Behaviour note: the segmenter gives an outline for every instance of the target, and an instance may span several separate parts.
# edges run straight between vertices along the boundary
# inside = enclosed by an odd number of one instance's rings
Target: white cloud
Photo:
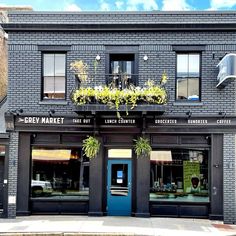
[[[127,10],[130,11],[135,11],[140,10],[137,8],[141,7],[145,10],[157,10],[158,8],[158,6],[155,0],[128,0],[127,3]]]
[[[192,10],[192,7],[185,1],[187,0],[163,0],[163,5],[162,10],[165,11],[177,11]]]
[[[81,11],[81,8],[75,4],[73,3],[71,4],[69,4],[64,7],[64,10],[67,11]]]
[[[103,11],[109,11],[110,9],[110,7],[108,3],[103,0],[100,0],[100,10]]]
[[[210,4],[211,8],[209,9],[214,10],[221,8],[230,8],[236,5],[236,0],[210,0]]]
[[[122,9],[122,7],[124,4],[124,2],[123,1],[119,1],[119,0],[115,2],[116,8],[118,9]]]

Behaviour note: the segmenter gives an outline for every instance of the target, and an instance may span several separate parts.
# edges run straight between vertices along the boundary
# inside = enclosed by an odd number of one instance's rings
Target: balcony
[[[134,74],[117,74],[101,75],[97,74],[95,75],[82,75],[81,78],[77,78],[77,87],[71,92],[71,99],[75,106],[75,111],[92,112],[100,112],[115,111],[119,117],[119,112],[126,112],[126,116],[130,111],[146,112],[150,112],[148,111],[163,113],[165,110],[165,105],[167,102],[167,93],[165,89],[163,81],[164,81],[163,77],[159,80],[153,76],[146,76],[142,78],[140,75]],[[143,82],[143,87],[137,86],[139,81]],[[102,81],[106,81],[106,84],[98,84]]]

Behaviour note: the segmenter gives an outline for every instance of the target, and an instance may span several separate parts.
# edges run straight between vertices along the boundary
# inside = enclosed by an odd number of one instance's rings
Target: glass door
[[[114,88],[124,89],[128,87],[132,84],[135,85],[134,74],[134,55],[132,54],[112,54],[110,57],[110,77],[108,83],[108,85]]]
[[[130,216],[131,214],[131,160],[108,160],[108,164],[107,187],[107,214],[111,216]]]

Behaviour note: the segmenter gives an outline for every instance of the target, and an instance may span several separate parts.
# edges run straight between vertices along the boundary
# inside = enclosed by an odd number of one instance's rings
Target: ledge
[[[202,106],[205,104],[202,102],[173,102],[172,105],[177,106]]]
[[[61,101],[63,100],[42,100],[44,101],[39,101],[39,103],[37,104],[42,105],[68,105],[68,101],[63,101],[65,100]]]
[[[143,104],[141,105],[137,105],[135,108],[131,109],[131,106],[127,106],[127,108],[125,105],[121,105],[119,111],[127,111],[125,110],[132,111],[138,111],[142,112],[142,111],[146,112],[150,111],[163,112],[164,114],[165,110],[165,105]],[[101,104],[88,104],[84,105],[80,105],[76,106],[76,111],[96,111],[100,112],[105,111],[115,111],[116,113],[116,109],[114,108],[109,108],[109,106]]]

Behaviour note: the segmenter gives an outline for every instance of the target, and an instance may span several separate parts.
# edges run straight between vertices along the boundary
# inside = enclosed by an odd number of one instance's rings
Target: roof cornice
[[[14,31],[236,31],[236,22],[229,22],[227,23],[162,23],[148,24],[150,23],[144,24],[145,23],[137,24],[79,24],[58,24],[46,23],[42,24],[34,23],[6,23],[2,24],[3,29],[7,32]]]

